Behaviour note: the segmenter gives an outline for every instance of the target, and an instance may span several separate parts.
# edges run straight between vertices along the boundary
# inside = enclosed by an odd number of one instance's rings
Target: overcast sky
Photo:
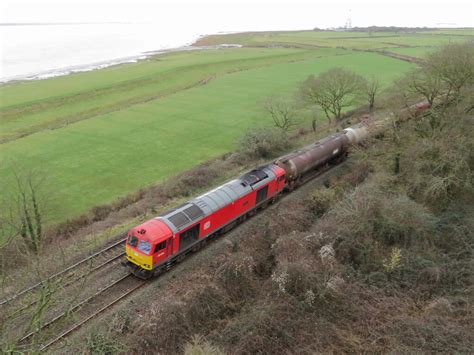
[[[285,0],[281,1],[259,0],[222,0],[218,1],[148,0],[45,0],[0,0],[0,22],[139,22],[169,24],[175,27],[179,25],[205,32],[255,30],[300,29],[323,28],[343,26],[350,15],[353,26],[367,26],[371,25],[390,26],[437,26],[474,27],[474,9],[472,1],[459,0],[449,1],[404,0],[392,1],[333,1]]]

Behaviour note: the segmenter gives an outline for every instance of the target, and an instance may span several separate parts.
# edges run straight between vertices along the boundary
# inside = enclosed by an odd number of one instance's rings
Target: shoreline
[[[114,66],[144,61],[154,56],[176,52],[226,48],[239,48],[243,46],[236,44],[227,44],[207,46],[197,46],[195,45],[199,40],[213,34],[208,34],[204,35],[199,35],[190,42],[182,46],[169,48],[165,48],[143,52],[139,54],[96,62],[53,69],[40,72],[17,75],[10,77],[0,78],[0,87],[31,81],[44,80],[57,77],[66,76],[78,73],[93,71],[112,67]]]

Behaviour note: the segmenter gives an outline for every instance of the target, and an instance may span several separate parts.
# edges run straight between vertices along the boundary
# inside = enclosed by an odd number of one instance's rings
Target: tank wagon
[[[286,188],[291,191],[313,175],[309,172],[314,172],[318,167],[344,159],[347,154],[347,149],[350,142],[346,134],[337,134],[325,138],[282,157],[277,159],[274,164],[285,170]]]
[[[346,158],[349,147],[379,133],[391,124],[393,118],[387,117],[373,121],[368,121],[346,128],[343,132],[332,135],[277,159],[272,163],[255,169],[210,191],[131,229],[127,234],[126,249],[127,263],[136,276],[144,279],[154,276],[171,267],[174,262],[182,260],[188,253],[198,250],[213,238],[222,234],[277,199],[284,191],[291,191],[330,166],[338,163]],[[426,102],[409,107],[418,114],[429,108]]]

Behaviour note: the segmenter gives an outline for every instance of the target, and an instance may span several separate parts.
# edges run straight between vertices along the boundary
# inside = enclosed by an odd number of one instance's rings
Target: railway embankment
[[[88,350],[102,345],[116,350],[129,349],[167,353],[177,353],[199,349],[213,349],[214,353],[255,352],[261,349],[274,353],[288,351],[410,352],[427,351],[469,352],[474,342],[470,329],[474,316],[470,305],[472,301],[472,254],[474,238],[472,184],[472,118],[467,101],[462,101],[436,116],[445,124],[440,131],[431,131],[432,112],[417,121],[407,122],[354,152],[346,167],[340,167],[341,174],[332,173],[302,187],[275,206],[254,218],[137,294],[138,299],[125,303],[101,322],[91,323],[91,328],[77,334],[69,349],[81,349],[81,339],[89,339]],[[443,180],[451,185],[438,185],[439,177],[447,171],[453,173]],[[426,161],[426,153],[433,157]]]

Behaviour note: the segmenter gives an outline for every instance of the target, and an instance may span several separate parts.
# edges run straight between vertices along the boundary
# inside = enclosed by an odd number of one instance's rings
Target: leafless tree
[[[297,125],[296,120],[295,105],[290,101],[282,97],[269,97],[263,101],[263,107],[267,113],[271,116],[275,127],[280,129],[286,133],[291,127]]]
[[[444,47],[440,50],[433,53],[428,56],[423,66],[424,70],[437,78],[442,84],[444,96],[447,102],[460,99],[463,88],[474,85],[474,43],[461,43],[457,44],[451,44]]]
[[[30,172],[20,172],[16,170],[12,172],[13,182],[9,188],[8,195],[4,197],[2,212],[0,216],[1,232],[10,240],[17,236],[21,237],[22,240],[29,250],[35,253],[39,252],[44,235],[44,230],[46,207],[48,198],[45,192],[46,184],[45,177],[38,173]]]
[[[398,82],[400,89],[414,97],[422,97],[431,105],[436,103],[447,104],[461,99],[464,93],[470,93],[474,82],[474,44],[468,43],[466,44],[457,44],[449,45],[434,53],[427,57],[420,69],[411,72]]]
[[[372,112],[375,106],[375,100],[378,93],[380,89],[380,84],[377,78],[373,77],[371,79],[367,80],[365,84],[365,88],[366,96],[368,101],[369,111],[371,111]]]
[[[364,79],[359,75],[349,70],[341,68],[333,68],[315,77],[314,75],[309,76],[300,86],[300,94],[305,101],[320,106],[330,122],[333,115],[339,121],[342,116],[342,110],[356,104],[360,99],[363,93],[364,87]]]
[[[425,68],[421,68],[423,69],[416,70],[408,74],[402,80],[398,82],[399,87],[404,91],[410,94],[421,96],[431,105],[443,94],[443,87],[442,82],[439,77],[433,72]]]

